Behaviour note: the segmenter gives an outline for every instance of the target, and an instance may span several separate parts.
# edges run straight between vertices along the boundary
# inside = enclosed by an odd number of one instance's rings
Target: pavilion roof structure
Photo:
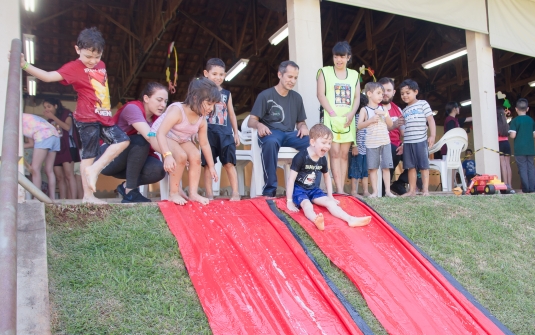
[[[217,57],[223,59],[229,69],[241,58],[250,59],[248,65],[233,81],[223,83],[232,93],[237,115],[249,112],[259,92],[278,83],[277,68],[281,61],[288,59],[288,39],[273,47],[267,39],[287,22],[285,0],[83,0],[41,0],[35,13],[22,12],[22,32],[36,36],[35,66],[50,71],[55,70],[65,63],[76,58],[74,47],[78,33],[85,28],[95,26],[102,32],[106,42],[103,58],[108,71],[110,92],[113,104],[138,98],[145,84],[150,81],[166,82],[165,72],[169,44],[174,41],[178,56],[178,72],[176,93],[169,96],[170,100],[179,101],[184,99],[189,81],[201,73],[208,58]],[[465,32],[461,29],[363,8],[321,1],[323,57],[325,65],[332,64],[331,49],[336,42],[346,40],[351,44],[353,52],[351,68],[358,69],[363,65],[374,70],[376,79],[385,76],[392,77],[398,85],[404,78],[412,78],[420,84],[420,98],[425,99],[439,112],[435,118],[440,125],[444,118],[443,107],[449,100],[462,101],[470,98],[467,57],[462,57],[428,70],[423,70],[422,63],[466,46]],[[535,63],[531,57],[495,49],[493,53],[496,91],[504,92],[512,102],[521,97],[527,98],[535,106],[535,90],[527,84],[535,79]],[[51,94],[58,94],[63,99],[75,99],[75,93],[70,86],[39,82],[36,99]],[[170,60],[171,79],[174,80],[175,58],[172,53]],[[365,82],[373,79],[366,73],[363,78]],[[470,113],[470,108],[463,108],[464,113]]]

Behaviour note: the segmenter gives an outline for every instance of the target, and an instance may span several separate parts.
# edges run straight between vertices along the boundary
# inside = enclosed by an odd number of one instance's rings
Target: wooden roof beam
[[[135,39],[139,41],[140,41],[140,38],[134,33],[117,21],[109,15],[91,4],[88,4],[88,6],[98,12],[98,13],[106,18],[117,26]]]
[[[361,21],[364,16],[364,13],[367,11],[363,8],[360,8],[346,36],[345,41],[349,42],[350,43],[354,36]],[[324,41],[326,39],[325,38],[326,34],[324,37]],[[332,14],[332,10],[330,13]]]
[[[190,15],[184,11],[180,11],[181,14],[205,31],[216,39],[221,43],[232,51],[236,50],[231,46],[224,40],[216,34],[202,24],[198,22]]]

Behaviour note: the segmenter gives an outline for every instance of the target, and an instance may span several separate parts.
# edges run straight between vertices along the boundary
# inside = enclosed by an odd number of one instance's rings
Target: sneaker
[[[119,194],[124,198],[126,194],[125,188],[123,184],[124,183],[122,183],[118,185],[116,189]]]
[[[132,189],[129,193],[124,195],[123,198],[122,203],[134,203],[151,202],[151,200],[145,197],[139,192],[139,188],[134,188],[136,189]]]

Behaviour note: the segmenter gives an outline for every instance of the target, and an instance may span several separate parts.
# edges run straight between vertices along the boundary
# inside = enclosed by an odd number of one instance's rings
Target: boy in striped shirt
[[[417,100],[417,96],[419,88],[417,83],[411,79],[407,79],[401,83],[399,87],[402,99],[407,105],[402,112],[405,122],[403,145],[402,149],[403,155],[403,162],[404,168],[409,170],[409,191],[402,196],[416,196],[417,169],[421,171],[422,185],[422,191],[424,196],[429,195],[428,187],[429,185],[429,155],[428,148],[433,146],[435,142],[436,127],[431,108],[427,101],[423,100]],[[430,131],[429,139],[427,136],[427,123]]]
[[[385,195],[389,197],[396,197],[390,190],[390,168],[393,168],[393,164],[388,127],[391,127],[393,123],[389,115],[383,108],[381,104],[384,93],[384,88],[380,83],[374,82],[368,82],[363,89],[368,98],[368,104],[360,111],[358,123],[358,130],[366,128],[366,156],[368,168],[368,174],[372,187],[373,193],[368,197],[377,197],[378,193],[377,187],[378,169],[382,168],[383,177],[385,188]]]

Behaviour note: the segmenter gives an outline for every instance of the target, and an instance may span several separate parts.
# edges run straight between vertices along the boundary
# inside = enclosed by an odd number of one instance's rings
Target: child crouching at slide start
[[[359,217],[351,216],[338,206],[339,201],[334,198],[332,194],[332,183],[328,171],[327,160],[325,156],[331,147],[333,135],[330,129],[322,124],[317,124],[311,128],[309,133],[310,139],[310,145],[307,149],[296,154],[292,161],[290,174],[287,183],[287,206],[289,210],[295,212],[299,211],[298,207],[302,207],[306,217],[313,222],[319,230],[324,230],[324,218],[322,214],[316,214],[313,207],[312,203],[321,206],[326,207],[332,215],[347,222],[350,227],[364,226],[370,223],[371,216]],[[327,195],[319,188],[315,186],[315,182],[321,170],[327,189]]]
[[[187,162],[189,162],[188,172],[189,182],[189,200],[195,201],[205,205],[209,203],[209,199],[198,194],[198,188],[201,171],[201,155],[191,138],[197,133],[201,149],[206,154],[205,158],[212,177],[216,181],[218,180],[207,135],[207,124],[206,117],[213,109],[215,104],[220,101],[221,95],[216,85],[207,78],[197,78],[192,80],[189,86],[187,96],[183,103],[178,102],[171,104],[163,114],[152,125],[149,135],[151,146],[162,155],[164,162],[164,170],[169,173],[170,184],[169,189],[169,200],[179,205],[184,205],[187,201],[181,193],[180,182]]]

